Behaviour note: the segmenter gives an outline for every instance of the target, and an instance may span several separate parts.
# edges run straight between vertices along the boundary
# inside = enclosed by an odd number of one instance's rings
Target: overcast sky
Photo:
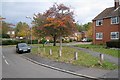
[[[2,0],[2,6],[1,6],[0,7],[2,10],[0,14],[1,15],[3,16],[1,17],[5,17],[7,22],[15,24],[19,22],[19,21],[26,22],[27,22],[29,25],[31,21],[30,19],[26,19],[26,16],[30,16],[32,18],[34,15],[34,13],[38,13],[38,12],[42,13],[44,12],[52,6],[54,2],[66,4],[64,5],[71,7],[74,11],[75,20],[79,22],[81,25],[81,23],[84,24],[88,22],[93,21],[91,20],[106,8],[115,6],[114,5],[114,0]],[[1,3],[0,4],[1,5]]]

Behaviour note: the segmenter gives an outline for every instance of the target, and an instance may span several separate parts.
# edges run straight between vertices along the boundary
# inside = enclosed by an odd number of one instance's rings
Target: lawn
[[[120,50],[112,49],[108,48],[104,48],[106,47],[102,45],[98,45],[86,44],[78,44],[80,45],[75,45],[78,47],[90,49],[90,50],[102,53],[110,55],[115,57],[119,57],[120,59],[119,51],[120,53]]]
[[[76,49],[68,47],[63,46],[62,51],[62,56],[60,57],[58,56],[59,46],[48,46],[42,47],[42,44],[41,46],[40,44],[39,49],[38,48],[34,48],[32,49],[32,53],[35,54],[39,55],[39,56],[47,58],[52,59],[56,61],[65,62],[66,63],[70,63],[74,65],[79,65],[87,67],[92,67],[106,69],[110,69],[110,70],[118,68],[117,67],[117,65],[111,63],[106,61],[103,62],[103,65],[99,65],[98,63],[99,59],[88,54],[82,51],[80,51]],[[74,52],[78,52],[78,60],[74,60]],[[51,48],[52,52],[52,55],[49,55],[49,51]]]

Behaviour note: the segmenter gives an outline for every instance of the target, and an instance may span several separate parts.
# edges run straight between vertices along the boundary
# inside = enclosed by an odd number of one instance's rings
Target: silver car
[[[16,46],[16,52],[18,53],[22,53],[26,52],[30,53],[31,51],[31,47],[29,46],[25,43],[18,43]]]

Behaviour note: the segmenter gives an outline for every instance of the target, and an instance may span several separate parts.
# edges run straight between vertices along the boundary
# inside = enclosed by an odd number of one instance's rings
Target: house
[[[118,0],[114,0],[114,7],[107,8],[93,19],[93,44],[104,44],[108,41],[115,40],[119,40],[120,38],[120,1]]]
[[[71,39],[75,41],[81,41],[83,39],[87,37],[87,31],[83,31],[79,32],[76,32],[73,34],[67,37],[64,38],[68,39]]]
[[[13,30],[9,30],[7,33],[10,37],[11,38],[15,38],[15,31]]]

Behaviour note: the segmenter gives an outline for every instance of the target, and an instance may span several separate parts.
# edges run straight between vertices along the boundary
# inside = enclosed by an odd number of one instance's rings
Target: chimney
[[[119,7],[120,5],[119,6],[120,2],[119,0],[114,0],[115,5],[115,9]]]

